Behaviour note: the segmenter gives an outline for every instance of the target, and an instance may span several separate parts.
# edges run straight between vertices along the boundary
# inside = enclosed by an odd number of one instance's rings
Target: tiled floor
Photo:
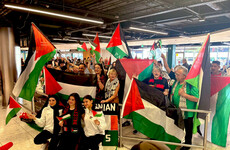
[[[13,118],[8,124],[6,127],[5,122],[6,109],[4,109],[1,105],[0,108],[0,146],[5,144],[9,142],[13,142],[13,147],[9,150],[39,150],[41,146],[39,145],[35,145],[33,141],[34,137],[38,134],[38,132],[31,128],[25,123],[21,121],[18,117]],[[123,128],[123,135],[129,136],[132,137],[146,138],[145,136],[140,133],[135,134],[134,136],[132,132],[133,130],[132,126],[128,126]],[[127,140],[123,140],[123,146],[125,147],[119,148],[116,149],[121,150],[126,150],[131,148],[134,144],[139,143],[139,141]],[[230,150],[230,146],[226,147],[228,148],[223,148],[210,143],[208,143],[208,150]],[[203,144],[202,143],[202,137],[195,135],[193,139],[193,143],[199,145]],[[114,150],[117,148],[115,147],[103,147],[104,150]],[[197,148],[193,148],[192,150],[198,150]],[[0,97],[0,104],[1,102],[1,95]],[[179,149],[179,148],[180,147],[176,148]]]

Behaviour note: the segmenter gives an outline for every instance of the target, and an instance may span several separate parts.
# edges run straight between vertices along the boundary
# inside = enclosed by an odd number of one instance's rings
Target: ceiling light
[[[166,32],[153,30],[143,29],[141,28],[131,27],[128,29],[134,30],[146,32],[158,34],[164,35],[168,35],[168,33]]]
[[[199,21],[200,22],[204,22],[205,20],[205,18],[201,18],[200,16]]]
[[[84,36],[95,37],[96,35],[91,34],[87,34],[83,33],[82,35]],[[108,36],[104,36],[100,35],[97,37],[110,39],[112,37]]]
[[[36,8],[33,8],[29,6],[28,7],[17,5],[7,4],[3,5],[8,8],[10,8],[24,11],[28,11],[36,13],[44,14],[57,17],[65,18],[69,19],[78,20],[82,21],[87,22],[98,24],[103,24],[104,22],[100,20],[93,19],[84,17],[79,17],[75,15],[68,15],[63,13],[59,13],[53,12],[49,10],[49,11]]]

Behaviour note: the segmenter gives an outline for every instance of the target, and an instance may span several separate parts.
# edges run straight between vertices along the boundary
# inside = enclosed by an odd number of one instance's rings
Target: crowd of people
[[[45,128],[39,135],[37,135],[34,140],[35,144],[47,143],[47,139],[51,139],[49,145],[49,149],[67,149],[71,150],[76,148],[80,149],[90,149],[95,150],[99,148],[98,145],[104,138],[106,122],[102,110],[95,110],[94,105],[94,101],[90,95],[86,95],[83,99],[84,110],[81,104],[79,96],[76,92],[69,96],[67,107],[62,108],[58,105],[59,100],[58,97],[53,96],[49,96],[49,104],[42,112],[41,118],[37,118],[33,115],[29,115],[31,119],[33,119],[37,125]],[[154,66],[152,72],[152,76],[144,80],[143,82],[154,88],[160,90],[164,95],[168,97],[173,104],[178,108],[195,109],[198,101],[199,94],[198,90],[185,81],[186,77],[191,66],[187,65],[185,60],[183,65],[179,65],[172,69],[169,68],[164,54],[161,55],[163,62],[154,60]],[[78,74],[96,74],[97,78],[97,85],[95,103],[119,103],[118,93],[120,88],[120,85],[117,72],[115,68],[116,62],[109,66],[100,59],[100,64],[96,63],[94,57],[89,57],[83,60],[67,58],[57,58],[58,59],[54,59],[47,63],[46,67]],[[185,144],[192,144],[192,138],[193,122],[194,112],[185,112],[183,113],[185,128]],[[211,76],[221,76],[225,74],[225,72],[220,70],[220,61],[213,61],[211,65]],[[63,131],[63,135],[61,139],[58,135],[62,127]],[[189,147],[184,147],[180,148],[183,150],[189,149]],[[100,114],[100,117],[95,117],[95,113]],[[58,117],[65,118],[60,120]],[[127,122],[122,124],[125,126]],[[137,133],[136,129],[133,133]],[[60,111],[60,109],[64,110]]]

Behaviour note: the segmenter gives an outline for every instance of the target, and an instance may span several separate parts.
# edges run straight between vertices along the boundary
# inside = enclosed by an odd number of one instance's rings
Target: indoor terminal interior
[[[0,0],[0,150],[123,150],[188,150],[230,150],[230,0],[72,0]],[[55,104],[51,103],[54,98]]]

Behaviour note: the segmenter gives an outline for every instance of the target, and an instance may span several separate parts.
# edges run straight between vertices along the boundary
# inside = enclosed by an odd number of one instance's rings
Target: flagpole
[[[32,112],[36,112],[35,111],[34,98],[34,97],[33,95],[31,106]]]

